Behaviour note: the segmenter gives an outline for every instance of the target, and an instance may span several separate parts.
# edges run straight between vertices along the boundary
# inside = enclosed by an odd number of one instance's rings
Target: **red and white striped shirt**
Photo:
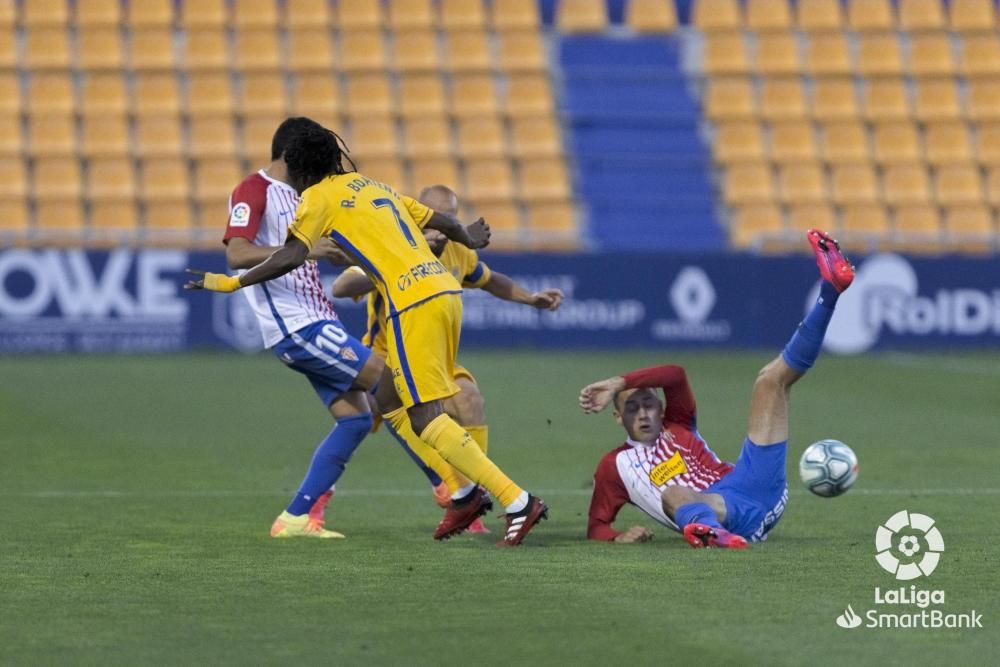
[[[685,486],[701,492],[732,471],[732,465],[719,459],[701,437],[696,428],[696,404],[684,369],[679,366],[667,365],[638,370],[624,376],[626,389],[660,387],[664,392],[666,404],[662,430],[654,443],[647,445],[630,440],[602,457],[596,469],[588,523],[588,538],[598,540],[612,540],[620,533],[611,526],[622,506],[630,502],[660,523],[674,530],[679,528],[664,512],[661,499],[662,491],[669,485]]]
[[[333,306],[323,289],[316,261],[307,261],[303,265],[282,277],[242,289],[256,315],[266,347],[271,347],[288,335],[314,322],[337,319]],[[234,237],[244,238],[257,245],[275,247],[284,245],[299,201],[297,193],[290,185],[271,178],[261,170],[248,176],[234,189],[229,202],[229,221],[223,241],[227,243]]]

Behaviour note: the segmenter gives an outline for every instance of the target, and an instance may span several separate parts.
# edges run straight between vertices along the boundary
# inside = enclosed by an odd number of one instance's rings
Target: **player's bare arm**
[[[333,283],[331,290],[334,297],[339,298],[357,298],[366,295],[375,289],[375,285],[367,275],[360,271],[354,270],[345,271],[338,276]]]
[[[201,279],[188,281],[184,286],[185,289],[204,289],[221,292],[232,292],[244,287],[275,279],[290,272],[304,263],[309,255],[309,249],[304,242],[291,235],[284,245],[272,254],[263,262],[255,266],[241,276],[231,276],[223,274],[207,273],[199,270],[187,269],[190,274],[202,276]]]
[[[244,269],[251,268],[265,261],[275,252],[280,249],[280,246],[264,246],[255,244],[243,237],[234,237],[226,244],[226,255],[227,263],[230,269]],[[318,260],[327,259],[338,265],[344,265],[351,262],[350,258],[338,248],[331,239],[324,237],[319,239],[313,249],[306,258],[310,260]]]
[[[604,380],[587,385],[581,391],[579,397],[579,404],[585,413],[590,414],[600,412],[613,401],[615,396],[625,388],[625,381],[623,376],[615,376]]]
[[[482,217],[467,226],[462,224],[458,219],[435,210],[424,227],[439,231],[449,239],[462,244],[472,249],[478,249],[486,247],[489,243],[491,233],[488,225]]]
[[[531,306],[535,308],[553,311],[559,308],[565,295],[560,289],[548,288],[535,292],[530,292],[507,275],[493,270],[489,280],[481,289],[499,298],[504,300]]]

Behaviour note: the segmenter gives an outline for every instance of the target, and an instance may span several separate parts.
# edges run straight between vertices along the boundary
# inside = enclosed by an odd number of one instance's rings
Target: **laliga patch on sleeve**
[[[231,212],[229,224],[232,227],[246,227],[249,225],[251,209],[249,205],[243,201],[234,205]]]

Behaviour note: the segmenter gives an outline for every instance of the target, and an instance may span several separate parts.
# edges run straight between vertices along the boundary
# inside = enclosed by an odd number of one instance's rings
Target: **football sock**
[[[473,425],[471,426],[465,426],[466,429],[476,442],[478,444],[484,455],[488,455],[488,426],[484,425]]]
[[[427,478],[432,486],[438,486],[443,482],[442,478],[419,457],[410,447],[391,424],[386,427],[403,449]]]
[[[513,502],[505,507],[505,511],[509,514],[517,513],[523,511],[527,506],[529,499],[529,495],[526,491],[522,491]]]
[[[820,351],[827,328],[832,317],[839,294],[830,283],[822,281],[820,291],[820,295],[817,301],[801,323],[783,350],[782,357],[789,367],[797,371],[804,373],[813,366]]]
[[[289,514],[300,516],[308,513],[318,497],[331,488],[344,471],[346,465],[355,450],[368,433],[372,425],[372,414],[365,414],[340,419],[316,450],[309,468],[299,490],[287,508]]]
[[[464,486],[452,494],[452,500],[461,500],[465,498],[471,494],[475,490],[477,485],[473,483],[469,483],[468,485]]]
[[[717,516],[710,506],[704,503],[690,503],[678,507],[675,511],[675,521],[679,527],[683,527],[693,523],[697,523],[717,528],[722,528]]]
[[[400,408],[383,415],[384,419],[398,437],[406,443],[408,449],[414,454],[428,467],[435,472],[446,485],[450,493],[454,493],[463,486],[469,484],[469,480],[462,475],[452,466],[448,464],[434,448],[417,436],[413,429],[405,408]]]
[[[421,439],[433,446],[441,456],[471,480],[486,488],[503,505],[508,506],[524,492],[492,462],[484,455],[478,446],[466,446],[474,442],[470,434],[446,414],[441,414],[432,421],[421,434]]]

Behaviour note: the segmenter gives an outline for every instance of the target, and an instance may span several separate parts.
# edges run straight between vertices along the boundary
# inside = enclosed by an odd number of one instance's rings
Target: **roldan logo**
[[[989,292],[966,288],[938,290],[933,297],[918,295],[918,278],[911,264],[903,257],[893,254],[871,256],[859,267],[852,287],[841,296],[824,341],[824,347],[834,352],[848,354],[864,352],[876,345],[883,330],[899,335],[927,336],[932,334],[941,335],[972,336],[990,333],[1000,334],[1000,291]],[[819,287],[817,283],[807,299],[807,311],[816,302]]]

